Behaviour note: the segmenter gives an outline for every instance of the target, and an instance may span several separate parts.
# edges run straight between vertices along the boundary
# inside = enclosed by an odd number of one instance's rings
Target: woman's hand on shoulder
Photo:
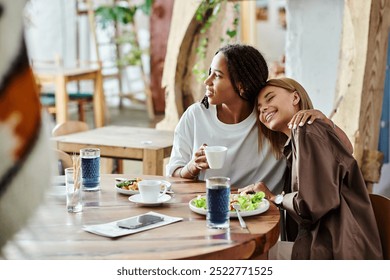
[[[326,117],[321,111],[314,109],[311,109],[307,110],[301,110],[296,113],[290,121],[288,125],[289,129],[295,129],[299,126],[302,126],[307,123],[312,124],[316,119],[320,119],[323,120],[332,127],[335,131],[340,140],[341,140],[347,149],[352,155],[353,151],[353,146],[345,132],[333,123],[333,121]]]
[[[314,109],[311,109],[307,110],[301,110],[296,113],[293,117],[288,124],[289,129],[295,129],[299,126],[302,126],[306,124],[306,123],[310,124],[314,122],[317,119],[325,120],[326,122],[331,124],[333,126],[333,122],[326,117],[321,111]]]

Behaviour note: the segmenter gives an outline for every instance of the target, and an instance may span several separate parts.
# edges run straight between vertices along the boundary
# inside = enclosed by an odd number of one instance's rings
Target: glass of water
[[[86,148],[80,150],[81,165],[82,175],[82,185],[84,191],[96,191],[100,190],[100,149],[96,148]]]
[[[78,171],[73,168],[66,168],[65,171],[66,194],[66,201],[67,211],[72,213],[81,212],[83,207],[82,202],[82,192],[80,187],[80,183]]]

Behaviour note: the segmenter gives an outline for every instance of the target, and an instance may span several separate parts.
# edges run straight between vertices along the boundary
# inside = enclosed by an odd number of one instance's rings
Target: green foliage
[[[134,23],[134,16],[138,8],[137,6],[128,7],[116,6],[100,6],[102,7],[98,7],[95,11],[95,14],[103,28],[105,28],[110,24],[114,22],[118,22],[122,24],[125,24]]]
[[[138,7],[145,13],[143,14],[150,15],[151,7],[152,9],[153,0],[145,0],[144,3],[139,6]]]
[[[234,7],[234,12],[236,16],[235,17],[233,21],[233,28],[235,29],[230,30],[229,28],[226,32],[226,35],[231,39],[235,38],[237,35],[237,31],[239,23],[239,19],[238,16],[240,11],[239,10],[239,4],[235,4]]]
[[[228,0],[204,0],[200,5],[195,13],[195,17],[197,21],[201,23],[200,34],[204,34],[210,29],[212,25],[216,20],[221,9],[222,3]],[[205,59],[208,46],[208,38],[204,38],[199,41],[197,48],[196,46],[197,60],[198,62],[194,64],[192,71],[196,77],[197,81],[202,82],[207,78],[207,69],[202,69],[203,62]],[[234,29],[228,29],[225,35],[229,38],[221,37],[220,39],[221,45],[234,38],[237,36],[237,29],[239,22],[238,14],[239,12],[239,4],[234,4],[235,15],[233,25]]]
[[[142,54],[145,52],[139,48],[133,48],[133,49],[121,57],[117,62],[118,65],[124,67],[124,66],[133,65],[141,65],[142,58]]]
[[[138,9],[142,11],[145,15],[150,15],[151,8],[154,0],[146,0],[141,4],[127,7],[114,5],[112,6],[100,6],[95,10],[95,14],[99,24],[105,29],[114,24],[118,24],[127,25],[129,24],[134,25],[135,15]],[[130,50],[121,57],[117,61],[118,66],[137,65],[141,65],[141,61],[142,55],[144,51],[140,49],[135,33],[130,31],[119,36],[115,37],[115,42],[120,45],[121,44],[130,44],[131,46]]]

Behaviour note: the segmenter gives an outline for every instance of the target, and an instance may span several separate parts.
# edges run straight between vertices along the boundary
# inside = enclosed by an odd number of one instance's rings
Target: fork
[[[241,208],[239,204],[233,204],[233,208],[236,210],[237,216],[239,220],[241,227],[241,228],[245,228],[243,229],[247,228],[247,226],[241,215],[239,211],[240,211],[240,207]]]

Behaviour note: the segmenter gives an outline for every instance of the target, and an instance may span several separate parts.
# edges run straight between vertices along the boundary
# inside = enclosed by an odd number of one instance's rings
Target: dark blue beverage
[[[212,228],[229,228],[229,221],[230,187],[227,185],[214,185],[207,187],[207,216],[208,226]]]
[[[100,183],[100,157],[85,157],[81,158],[82,177],[82,181],[83,187],[87,190],[94,190],[99,187]]]

